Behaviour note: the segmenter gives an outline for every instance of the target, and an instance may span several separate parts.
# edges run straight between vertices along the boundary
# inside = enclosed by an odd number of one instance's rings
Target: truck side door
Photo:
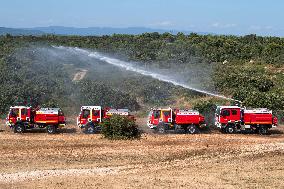
[[[222,124],[227,123],[229,122],[227,121],[230,121],[231,112],[230,109],[223,109],[221,110],[220,119],[220,123],[224,123]]]
[[[163,117],[163,122],[167,123],[171,123],[172,121],[171,110],[164,110],[166,111],[162,111]]]
[[[158,125],[159,123],[159,121],[161,117],[161,110],[154,110],[153,112],[152,121],[153,125]]]
[[[21,111],[21,119],[22,121],[26,121],[28,116],[28,112],[27,108],[23,108],[19,111]]]
[[[81,118],[81,122],[82,124],[86,124],[91,118],[90,115],[90,110],[88,109],[83,109],[82,111]]]
[[[101,111],[99,110],[94,110],[93,108],[92,113],[92,121],[97,122],[101,122]]]

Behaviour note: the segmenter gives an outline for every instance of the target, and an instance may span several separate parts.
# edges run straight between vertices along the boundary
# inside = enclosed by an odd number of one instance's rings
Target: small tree
[[[102,124],[102,133],[105,138],[112,139],[131,139],[140,138],[141,134],[138,129],[137,125],[135,124],[134,120],[129,119],[128,117],[118,115],[114,115],[109,119],[105,120]]]

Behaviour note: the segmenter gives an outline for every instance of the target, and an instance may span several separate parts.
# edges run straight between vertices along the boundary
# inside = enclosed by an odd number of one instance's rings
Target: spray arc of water
[[[228,100],[239,102],[239,101],[232,98],[227,97],[203,90],[192,87],[187,84],[179,82],[169,77],[162,74],[153,72],[137,66],[131,63],[114,58],[109,57],[103,54],[98,52],[94,52],[87,50],[75,47],[64,47],[62,46],[58,47],[54,46],[54,48],[66,49],[75,52],[81,53],[85,55],[101,61],[105,62],[114,66],[122,68],[126,70],[131,71],[147,76],[151,77],[158,80],[170,83],[176,86],[180,86],[187,89],[201,93],[212,96]]]

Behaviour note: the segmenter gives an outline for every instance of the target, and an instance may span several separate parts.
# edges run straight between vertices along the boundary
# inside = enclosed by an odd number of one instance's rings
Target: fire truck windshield
[[[167,117],[168,116],[170,116],[170,111],[163,111],[163,115]]]
[[[161,111],[159,110],[155,110],[157,111],[153,111],[153,115],[155,119],[161,118],[160,117],[160,115]]]
[[[222,109],[221,115],[224,116],[230,116],[230,110],[225,110],[227,109],[223,110]]]
[[[83,110],[82,118],[83,117],[84,118],[88,118],[90,114],[90,110]]]
[[[19,109],[11,109],[10,112],[10,116],[13,117],[17,117],[19,114]]]
[[[26,108],[22,108],[24,109],[21,109],[21,115],[27,115],[27,113],[28,113]]]
[[[99,116],[100,111],[98,110],[92,110],[92,114],[95,116]]]

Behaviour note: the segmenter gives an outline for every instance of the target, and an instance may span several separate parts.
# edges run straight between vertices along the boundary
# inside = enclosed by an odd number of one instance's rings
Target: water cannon
[[[236,106],[242,107],[243,105],[242,106],[243,102],[239,100],[233,99],[235,103]]]

